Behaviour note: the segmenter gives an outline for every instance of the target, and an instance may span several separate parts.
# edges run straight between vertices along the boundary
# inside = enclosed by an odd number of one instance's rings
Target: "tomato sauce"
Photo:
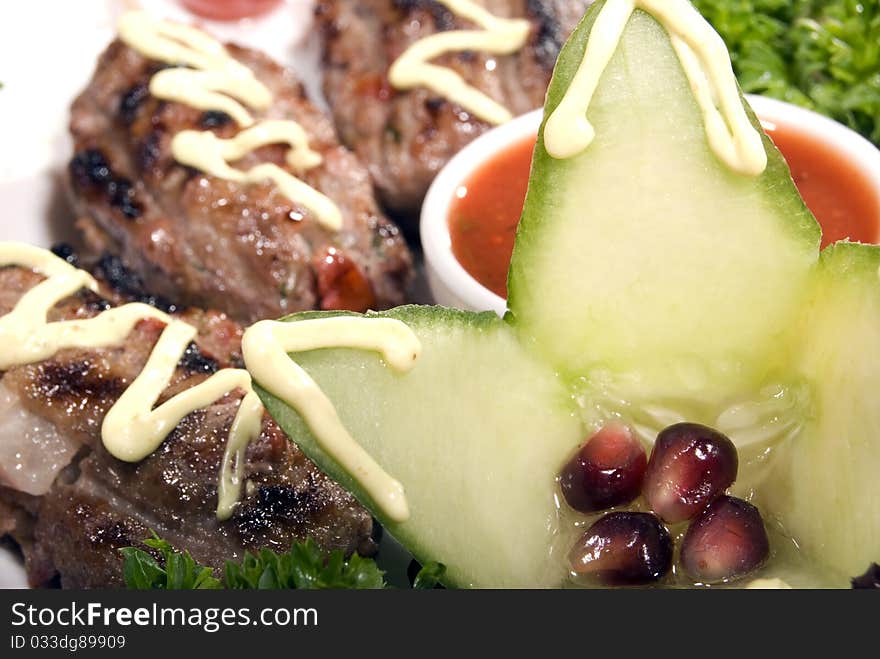
[[[525,199],[535,139],[529,138],[509,147],[479,169],[460,186],[450,212],[449,223],[453,252],[456,258],[475,279],[501,297],[507,298],[506,281],[517,227]],[[858,242],[880,242],[880,204],[869,180],[853,163],[832,147],[794,129],[778,125],[768,133],[785,157],[799,191],[823,228],[822,247],[845,238]]]
[[[507,148],[476,171],[457,191],[457,198],[451,207],[449,223],[453,253],[458,261],[476,280],[503,298],[507,297],[507,274],[512,254],[517,226],[524,206],[535,138],[529,138]]]
[[[778,124],[768,130],[768,134],[784,156],[791,170],[792,177],[802,197],[821,225],[823,233],[822,247],[847,238],[854,242],[873,243],[880,241],[880,228],[877,221],[880,216],[880,203],[871,183],[855,164],[835,148],[796,129]]]
[[[267,12],[279,4],[281,0],[181,0],[182,4],[193,13],[208,19],[226,21],[237,20],[256,16]]]

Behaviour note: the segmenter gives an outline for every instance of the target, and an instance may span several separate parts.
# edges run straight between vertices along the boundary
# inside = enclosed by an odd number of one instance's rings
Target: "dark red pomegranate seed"
[[[595,522],[579,540],[569,554],[570,564],[574,574],[588,576],[604,586],[640,585],[652,583],[662,578],[672,567],[673,543],[669,533],[657,517],[649,513],[631,512],[614,512],[605,515]]]
[[[652,510],[666,522],[673,523],[691,519],[704,509],[706,505],[719,496],[735,481],[738,467],[737,449],[727,437],[708,427],[692,423],[680,423],[664,429],[658,436],[649,460],[645,477],[643,493]]]
[[[686,573],[697,581],[708,583],[728,581],[742,577],[759,567],[769,555],[769,541],[761,515],[756,507],[743,500],[728,496],[723,496],[713,502],[694,521],[686,532],[681,548],[681,560]]]
[[[853,589],[880,589],[880,565],[873,563],[863,575],[851,579],[851,584]]]
[[[639,496],[647,463],[646,453],[640,442],[633,435],[629,428],[619,425],[610,425],[603,428],[591,437],[562,469],[560,476],[561,490],[566,501],[575,510],[586,513],[593,512],[628,503]]]

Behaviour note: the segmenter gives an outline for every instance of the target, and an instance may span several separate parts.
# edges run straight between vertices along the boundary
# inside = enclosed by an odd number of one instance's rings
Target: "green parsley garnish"
[[[724,39],[730,51],[735,72],[744,91],[771,96],[809,108],[836,119],[880,146],[880,4],[874,0],[694,0],[694,4]]]
[[[192,589],[217,589],[222,588],[221,582],[213,576],[212,568],[198,565],[188,552],[178,552],[168,543],[153,533],[153,537],[145,539],[142,543],[158,552],[162,558],[161,563],[149,553],[139,548],[129,547],[121,549],[124,558],[123,569],[124,582],[127,588],[138,590],[163,589],[171,590]]]
[[[440,585],[442,579],[446,571],[446,566],[440,563],[430,562],[424,565],[417,574],[413,582],[413,588],[418,589],[427,590],[432,589]]]
[[[124,585],[135,590],[166,589],[378,589],[386,587],[383,571],[379,569],[375,561],[355,554],[346,559],[341,549],[325,554],[312,539],[295,543],[289,551],[280,554],[264,548],[256,554],[246,553],[241,563],[226,561],[222,581],[215,576],[212,568],[198,564],[188,552],[180,552],[153,533],[152,537],[144,540],[144,544],[159,554],[159,560],[150,552],[134,547],[122,548]],[[415,578],[413,588],[421,589],[432,588],[437,585],[445,572],[445,566],[437,563],[427,563]]]
[[[310,538],[304,543],[295,543],[288,553],[279,554],[265,548],[255,555],[246,554],[241,564],[226,562],[224,585],[231,589],[379,589],[385,586],[383,573],[372,559],[364,558],[355,553],[347,561],[342,551],[336,549],[326,556]]]

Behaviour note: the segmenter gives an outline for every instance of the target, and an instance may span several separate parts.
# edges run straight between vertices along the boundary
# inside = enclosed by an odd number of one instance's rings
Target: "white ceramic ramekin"
[[[506,308],[506,300],[489,290],[472,277],[457,260],[452,252],[448,218],[451,206],[459,189],[481,166],[511,145],[536,134],[540,126],[543,110],[536,110],[513,120],[486,133],[459,152],[439,173],[429,190],[422,207],[420,229],[428,280],[435,301],[441,305],[477,311],[492,310],[502,316]],[[778,100],[749,95],[748,101],[766,127],[781,124],[812,136],[832,146],[864,172],[880,201],[880,151],[860,135],[840,124],[814,112]],[[880,232],[874,240],[880,244]]]

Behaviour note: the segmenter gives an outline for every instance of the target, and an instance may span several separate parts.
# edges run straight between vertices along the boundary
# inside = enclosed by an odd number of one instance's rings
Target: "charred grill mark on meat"
[[[231,124],[233,121],[232,117],[226,113],[221,111],[209,111],[204,112],[200,120],[200,127],[204,129],[221,128]]]
[[[143,139],[139,141],[135,157],[138,165],[141,171],[151,171],[160,164],[162,156],[162,133],[160,129],[156,129],[146,134]]]
[[[54,244],[51,248],[51,252],[71,265],[78,268],[79,260],[79,256],[73,246],[68,243],[61,242]]]
[[[87,149],[75,154],[69,166],[71,179],[75,188],[87,195],[95,195],[107,202],[127,219],[135,219],[141,216],[142,207],[136,199],[134,187],[130,179],[116,176],[113,172],[103,153],[98,149]]]
[[[193,342],[189,344],[179,363],[179,366],[193,373],[203,373],[209,375],[216,373],[221,368],[216,360],[204,354],[199,347],[197,343]]]
[[[544,66],[552,68],[567,37],[563,31],[558,18],[544,0],[527,0],[526,8],[529,17],[538,27],[534,42],[535,54]]]
[[[455,25],[455,15],[445,6],[435,0],[393,0],[393,4],[396,9],[402,13],[419,12],[428,12],[432,18],[436,27],[437,31],[446,31],[454,29]]]
[[[93,267],[96,276],[107,284],[124,299],[135,302],[141,302],[157,308],[167,313],[174,313],[178,307],[165,298],[147,293],[143,280],[133,271],[125,266],[120,258],[110,253],[103,253]]]
[[[310,511],[322,505],[313,485],[309,485],[301,490],[288,485],[263,486],[258,489],[255,501],[240,517],[238,523],[239,531],[246,536],[262,531],[270,527],[279,520],[285,520],[300,524],[306,519]]]
[[[45,399],[50,405],[68,409],[82,405],[85,400],[96,398],[118,398],[129,384],[124,379],[117,377],[106,377],[89,357],[74,361],[47,361],[34,366],[31,371],[32,377],[29,381],[30,393],[33,397]]]
[[[123,123],[130,126],[134,121],[140,108],[149,95],[149,90],[147,85],[143,83],[138,83],[134,85],[121,97],[119,105],[119,114]]]

